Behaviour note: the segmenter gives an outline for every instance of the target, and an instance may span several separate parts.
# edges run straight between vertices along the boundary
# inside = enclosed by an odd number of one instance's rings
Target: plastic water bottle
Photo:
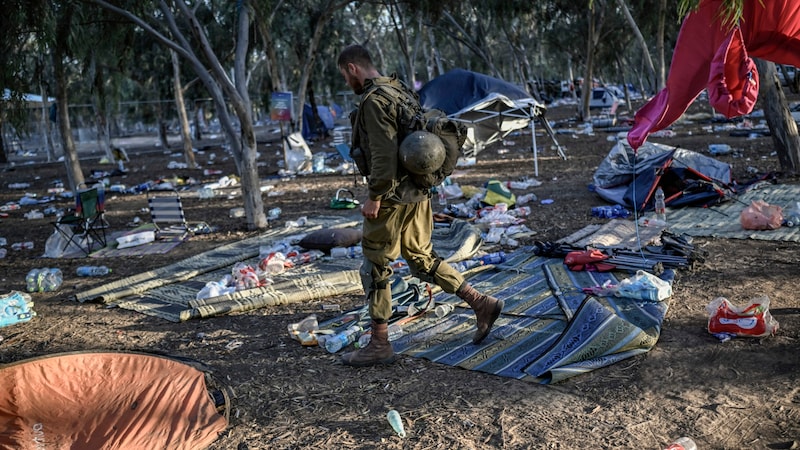
[[[82,266],[77,268],[77,275],[86,277],[95,276],[103,276],[109,274],[112,270],[105,266]]]
[[[352,326],[342,332],[334,335],[328,338],[325,342],[325,348],[330,353],[335,353],[356,341],[358,333],[362,330],[357,326]]]
[[[439,205],[443,205],[441,206],[447,205],[447,200],[445,192],[445,183],[440,184],[437,189],[438,201]]]
[[[387,413],[387,419],[390,425],[395,432],[402,438],[406,438],[406,433],[404,429],[403,423],[401,418],[399,412],[393,409]]]
[[[691,438],[687,437],[680,437],[666,448],[665,450],[697,450],[697,446],[695,442]]]
[[[591,213],[593,217],[602,218],[627,218],[631,213],[621,205],[615,205],[613,206],[607,206],[591,207]]]
[[[459,272],[463,273],[472,268],[483,264],[483,261],[474,259],[470,259],[472,260],[467,260],[452,264],[452,267]]]
[[[483,264],[498,264],[502,263],[506,261],[506,257],[505,253],[501,251],[502,252],[497,252],[488,254],[478,258]]]
[[[63,281],[63,275],[60,269],[56,268],[47,268],[39,273],[39,286],[40,292],[53,292],[59,289]]]
[[[665,196],[663,191],[661,187],[659,186],[656,191],[655,196],[655,212],[656,220],[662,221],[666,224],[666,215]]]
[[[51,292],[59,289],[63,281],[63,275],[60,269],[54,268],[38,268],[36,269],[32,269],[26,276],[26,288],[28,292]]]
[[[343,257],[351,258],[355,258],[359,257],[363,255],[363,250],[361,246],[352,246],[350,247],[335,247],[330,250],[331,257],[340,258],[345,258]]]
[[[282,211],[279,207],[275,207],[275,208],[270,209],[267,214],[267,219],[270,220],[275,220],[279,218],[282,212]]]
[[[394,341],[398,339],[404,335],[404,331],[401,325],[395,323],[388,326],[388,341]]]

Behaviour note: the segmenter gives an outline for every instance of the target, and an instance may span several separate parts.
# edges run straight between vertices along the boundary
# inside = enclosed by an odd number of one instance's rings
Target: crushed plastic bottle
[[[391,409],[387,414],[387,419],[390,425],[397,435],[402,438],[406,438],[406,434],[402,420],[398,411]]]
[[[82,266],[77,268],[77,275],[84,277],[103,276],[109,274],[112,270],[105,266]]]

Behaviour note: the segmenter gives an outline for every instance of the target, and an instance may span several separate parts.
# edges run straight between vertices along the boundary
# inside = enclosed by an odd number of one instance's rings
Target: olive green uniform
[[[409,265],[412,274],[425,281],[436,283],[446,292],[454,293],[464,284],[464,278],[460,273],[434,255],[431,239],[433,224],[432,211],[429,196],[413,184],[404,168],[399,163],[398,148],[406,130],[398,130],[398,102],[392,97],[404,92],[418,102],[416,95],[402,84],[395,76],[366,80],[362,101],[353,123],[353,148],[359,148],[364,153],[368,171],[368,195],[371,200],[380,200],[381,204],[377,219],[364,218],[362,245],[365,260],[360,270],[363,287],[369,298],[369,310],[371,318],[380,323],[389,319],[392,314],[389,281],[393,273],[390,263],[402,255]]]

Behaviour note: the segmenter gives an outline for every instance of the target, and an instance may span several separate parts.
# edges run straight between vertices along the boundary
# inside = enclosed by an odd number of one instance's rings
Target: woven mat
[[[218,281],[228,274],[235,263],[242,262],[252,265],[258,264],[259,247],[302,235],[323,227],[345,227],[360,226],[360,220],[316,217],[309,221],[309,226],[299,229],[283,229],[273,230],[254,238],[229,244],[168,266],[104,285],[76,295],[76,300],[113,303],[117,306],[176,322],[256,309],[261,307],[311,301],[363,291],[358,271],[362,259],[326,258],[294,268],[272,278],[273,284],[199,301],[195,300],[197,294],[209,281]],[[478,250],[482,241],[479,230],[463,221],[456,221],[449,229],[437,230],[432,237],[434,248],[443,260],[458,261],[473,256]]]
[[[475,272],[469,279],[476,288],[505,301],[503,312],[489,336],[481,345],[472,345],[471,339],[475,329],[475,316],[459,298],[441,291],[434,296],[436,303],[449,303],[455,306],[454,311],[441,319],[429,312],[416,319],[403,323],[404,335],[393,343],[395,350],[409,356],[428,359],[435,362],[512,378],[541,383],[555,382],[608,365],[648,351],[656,344],[669,301],[657,302],[638,301],[620,297],[598,297],[584,294],[579,288],[601,285],[607,281],[615,284],[628,274],[568,271],[561,260],[532,256],[530,248],[512,253],[505,264]],[[340,329],[351,325],[343,321],[334,321]]]
[[[115,232],[107,236],[107,243],[106,247],[93,252],[89,256],[93,258],[109,258],[125,256],[138,256],[156,254],[166,254],[186,240],[189,236],[172,236],[164,237],[152,242],[136,246],[119,249],[118,246],[117,238],[137,233],[143,231],[154,230],[155,226],[151,223],[142,225],[134,229],[119,232]]]
[[[564,238],[560,239],[559,243],[569,244],[575,247],[592,247],[597,248],[610,247],[636,251],[658,240],[663,230],[661,227],[637,227],[633,220],[613,219],[603,225],[591,224]]]
[[[780,206],[785,209],[800,201],[800,185],[795,184],[785,185],[767,185],[747,192],[734,200],[730,200],[720,205],[709,208],[685,208],[667,211],[667,220],[670,230],[678,234],[684,233],[690,236],[783,241],[800,242],[800,227],[781,227],[775,230],[756,231],[743,229],[739,220],[740,212],[754,200],[763,200],[772,205]]]

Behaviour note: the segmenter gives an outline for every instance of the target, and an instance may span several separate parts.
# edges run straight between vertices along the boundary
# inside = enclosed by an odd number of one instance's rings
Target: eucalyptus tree
[[[175,52],[190,64],[212,98],[222,127],[228,138],[228,142],[241,179],[247,226],[251,229],[262,229],[268,226],[261,193],[256,160],[257,151],[252,106],[247,84],[247,64],[250,51],[250,33],[251,3],[247,0],[237,2],[231,66],[225,68],[223,60],[212,48],[206,25],[198,19],[197,13],[211,2],[199,2],[193,5],[181,0],[161,0],[150,2],[123,1],[113,4],[104,0],[90,0],[95,4],[124,17],[151,35],[160,43]],[[238,130],[234,123],[232,113],[238,120]],[[233,79],[228,76],[228,69],[232,69]]]
[[[73,192],[86,182],[81,168],[76,145],[73,138],[69,113],[70,95],[70,80],[69,71],[73,66],[76,43],[81,41],[80,37],[73,34],[82,30],[78,25],[84,12],[76,2],[66,0],[52,3],[54,26],[53,42],[51,43],[53,64],[53,73],[56,85],[55,94],[57,109],[57,120],[59,127],[65,159],[68,183]]]
[[[0,88],[4,90],[0,94],[0,131],[2,131],[4,123],[10,123],[17,133],[26,132],[27,108],[23,93],[30,92],[33,87],[31,83],[35,78],[29,71],[29,60],[26,56],[30,50],[35,49],[36,37],[52,31],[46,27],[50,13],[47,0],[17,1],[6,2],[0,20]],[[8,162],[4,137],[4,133],[0,132],[0,164]]]

